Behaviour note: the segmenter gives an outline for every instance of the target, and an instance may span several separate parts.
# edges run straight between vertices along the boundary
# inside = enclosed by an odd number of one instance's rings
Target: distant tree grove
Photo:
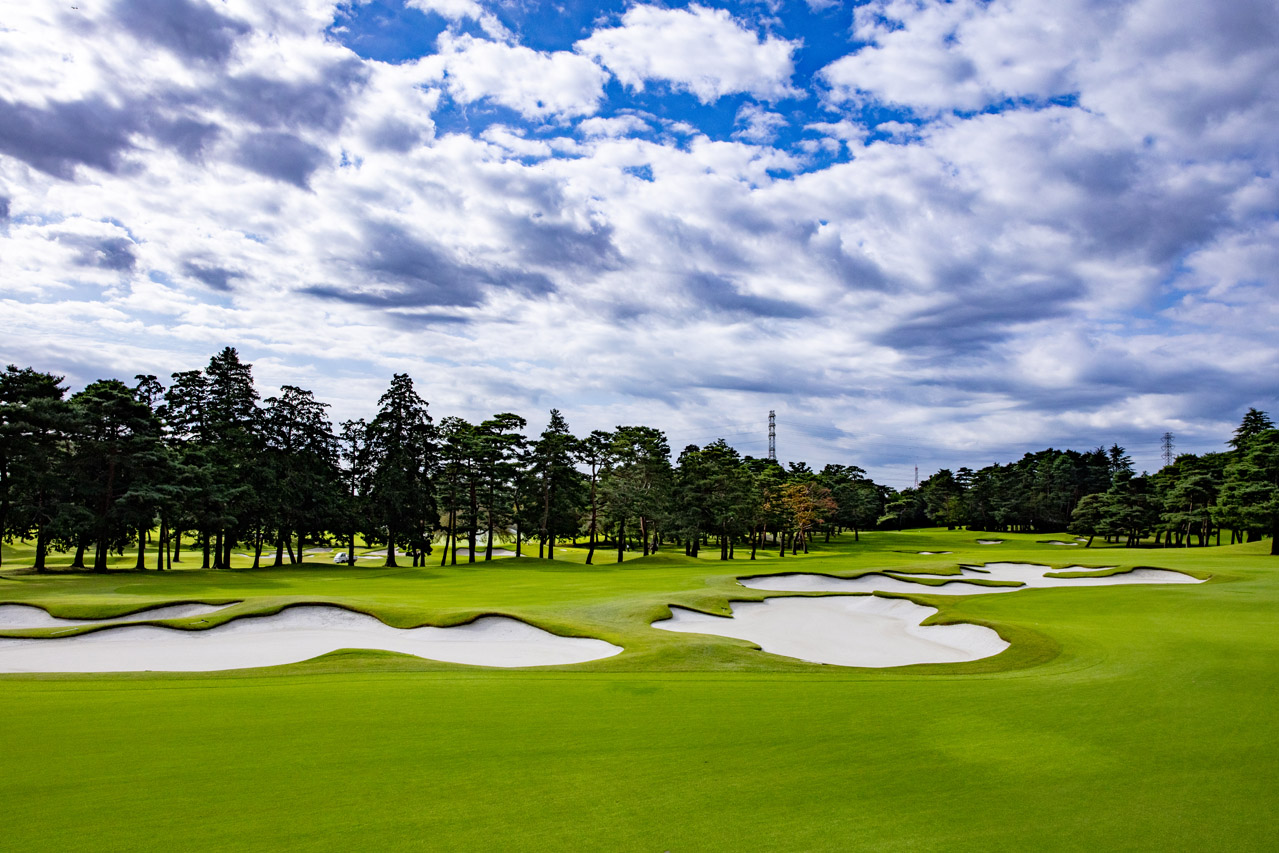
[[[820,470],[741,455],[723,440],[683,448],[674,460],[663,431],[647,426],[623,426],[577,438],[557,409],[539,435],[528,437],[524,418],[504,412],[475,424],[453,416],[434,421],[408,375],[395,374],[373,417],[331,424],[326,404],[294,385],[263,401],[235,348],[225,348],[204,369],[174,373],[167,388],[154,376],[100,380],[67,397],[62,377],[11,365],[0,373],[0,534],[35,544],[34,570],[45,571],[50,551],[71,552],[73,567],[105,572],[110,555],[136,550],[136,568],[166,570],[185,560],[209,568],[229,568],[234,551],[249,552],[255,566],[300,563],[307,545],[345,548],[345,562],[355,562],[356,540],[385,548],[385,565],[490,561],[499,545],[553,560],[558,542],[580,543],[589,564],[603,554],[652,553],[673,546],[692,556],[713,545],[725,560],[771,548],[782,556],[806,551],[816,535],[935,524],[991,531],[1073,532],[1136,544],[1147,538],[1163,546],[1208,545],[1230,529],[1231,543],[1268,534],[1279,543],[1279,433],[1266,414],[1251,409],[1224,453],[1181,456],[1155,475],[1136,475],[1122,447],[1085,452],[1044,450],[1007,465],[938,472],[916,487],[899,492],[872,482],[858,466],[828,465]]]

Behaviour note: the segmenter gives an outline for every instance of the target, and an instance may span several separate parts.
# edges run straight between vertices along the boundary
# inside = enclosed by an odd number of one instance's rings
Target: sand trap
[[[977,544],[986,545],[995,545],[1002,544],[1004,540],[996,539],[980,539],[976,540]]]
[[[395,629],[372,617],[333,606],[293,606],[273,616],[241,618],[204,631],[186,631],[158,626],[122,626],[70,637],[33,639],[0,638],[0,672],[60,672],[207,671],[272,666],[303,661],[340,649],[368,649],[392,651],[440,661],[498,667],[521,667],[578,663],[616,655],[624,649],[601,640],[558,636],[512,618],[491,616],[451,628],[422,627],[411,629]]]
[[[1079,542],[1072,541],[1050,540],[1045,540],[1042,544],[1047,544],[1061,546],[1077,546]]]
[[[212,605],[195,603],[167,605],[148,609],[122,616],[102,619],[78,619],[55,617],[40,607],[18,604],[0,604],[0,629],[8,630],[123,623],[184,618],[205,615],[219,611],[232,605]]]
[[[766,652],[812,662],[863,667],[888,667],[924,663],[943,663],[975,660],[998,654],[1010,646],[994,630],[975,625],[922,626],[918,624],[938,611],[906,600],[863,596],[819,598],[772,598],[759,602],[733,602],[732,617],[711,616],[672,606],[672,619],[653,622],[653,627],[669,631],[708,634],[738,638],[756,643]]]
[[[1173,571],[1141,568],[1123,573],[1101,577],[1062,578],[1045,576],[1049,572],[1093,572],[1101,569],[1072,566],[1058,571],[1042,565],[1014,563],[989,563],[982,567],[962,566],[960,576],[914,573],[870,574],[851,579],[844,579],[812,574],[775,575],[746,578],[739,581],[743,586],[754,589],[799,592],[821,592],[864,593],[873,591],[914,594],[959,595],[1001,593],[1031,588],[1101,586],[1140,584],[1171,584],[1202,583],[1199,579]],[[969,579],[1019,582],[1022,586],[987,586],[971,583]],[[945,581],[939,586],[917,583],[912,579]]]
[[[924,555],[941,555],[953,553],[949,551],[918,551],[917,554]]]

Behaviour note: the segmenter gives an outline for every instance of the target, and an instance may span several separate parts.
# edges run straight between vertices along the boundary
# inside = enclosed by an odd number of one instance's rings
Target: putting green
[[[789,850],[1270,849],[1279,760],[1279,562],[1265,555],[1270,543],[1208,549],[1063,548],[1008,533],[999,547],[977,545],[972,532],[910,531],[846,537],[805,557],[731,562],[664,555],[614,566],[525,560],[427,569],[344,568],[318,563],[278,570],[38,577],[10,572],[22,559],[6,547],[0,601],[43,605],[58,617],[103,617],[176,602],[237,603],[202,617],[207,623],[302,603],[339,603],[399,626],[459,624],[485,614],[511,615],[561,635],[599,637],[627,650],[603,661],[531,671],[487,670],[382,653],[342,652],[292,666],[225,673],[0,677],[0,784],[6,849],[64,851],[192,846],[219,849]],[[967,663],[870,670],[825,667],[763,654],[744,641],[651,629],[674,605],[726,615],[730,600],[759,600],[779,593],[741,588],[735,578],[785,570],[850,577],[871,570],[957,574],[959,565],[994,561],[1166,568],[1212,578],[1204,584],[1035,589],[1012,595],[918,596],[940,612],[933,622],[971,621],[996,628],[1013,646],[1001,655]]]

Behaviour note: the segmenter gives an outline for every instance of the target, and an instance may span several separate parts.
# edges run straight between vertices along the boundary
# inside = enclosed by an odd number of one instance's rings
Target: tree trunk
[[[138,545],[138,553],[135,568],[136,572],[145,570],[145,552],[147,532],[143,527],[139,526],[138,531],[139,542]]]
[[[46,532],[45,525],[41,524],[37,529],[37,533],[36,542],[37,544],[33,567],[36,573],[46,573],[46,558],[48,543],[48,537]]]
[[[168,540],[169,536],[167,522],[163,515],[161,521],[159,537],[157,544],[156,571],[163,571],[164,567],[164,559],[168,549]]]
[[[785,558],[787,549],[786,531],[782,530],[779,537],[780,541],[779,558]]]
[[[617,545],[617,563],[623,562],[624,556],[625,519],[623,517],[619,522],[618,526]]]
[[[493,560],[494,525],[493,518],[493,509],[494,495],[490,492],[488,503],[486,539],[485,562]]]
[[[86,545],[85,541],[82,537],[78,537],[76,550],[71,567],[85,569],[84,556]]]
[[[721,523],[720,542],[720,560],[723,561],[727,560],[729,551],[728,538],[726,528],[726,523]]]
[[[280,567],[283,565],[284,541],[282,534],[277,533],[275,558],[273,563],[273,567]]]
[[[304,563],[304,534],[300,528],[297,533],[297,538],[296,563],[300,564]]]
[[[457,566],[457,557],[456,553],[458,540],[457,533],[457,511],[455,507],[450,513],[450,535],[452,546],[450,565]]]
[[[255,534],[255,549],[252,567],[255,570],[260,568],[260,560],[263,549],[264,538],[260,527]]]
[[[395,549],[396,531],[393,529],[388,529],[387,546],[387,555],[384,563],[384,567],[398,567],[395,556]]]
[[[1279,514],[1272,516],[1271,525],[1271,543],[1270,556],[1279,556]]]
[[[469,548],[468,563],[474,563],[476,559],[478,524],[478,500],[474,480],[472,476],[469,489],[470,505],[470,510],[468,530],[468,544]]]
[[[641,514],[639,517],[640,535],[642,542],[642,556],[649,557],[649,543],[647,529],[646,518]]]
[[[202,532],[202,569],[210,569],[210,537],[207,529]]]
[[[284,531],[283,536],[283,542],[288,554],[289,564],[296,564],[297,560],[293,548],[291,531]]]
[[[180,552],[181,553],[182,528],[178,528],[174,533],[174,542],[168,568],[171,568],[171,562],[181,562]]]

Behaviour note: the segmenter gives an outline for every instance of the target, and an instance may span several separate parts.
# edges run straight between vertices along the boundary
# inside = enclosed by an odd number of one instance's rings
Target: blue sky
[[[896,487],[943,466],[984,465],[1047,446],[1127,445],[1141,467],[1155,468],[1165,429],[1187,450],[1217,449],[1247,406],[1279,410],[1279,181],[1279,11],[1271,0],[1053,0],[675,3],[257,0],[117,0],[90,4],[21,4],[0,20],[0,359],[67,374],[70,383],[196,368],[224,344],[240,348],[267,394],[284,382],[314,389],[339,418],[369,415],[393,372],[409,371],[438,416],[518,411],[538,427],[554,405],[578,432],[636,422],[665,428],[674,447],[724,436],[746,453],[763,454],[767,411],[778,411],[780,456],[859,464]]]

